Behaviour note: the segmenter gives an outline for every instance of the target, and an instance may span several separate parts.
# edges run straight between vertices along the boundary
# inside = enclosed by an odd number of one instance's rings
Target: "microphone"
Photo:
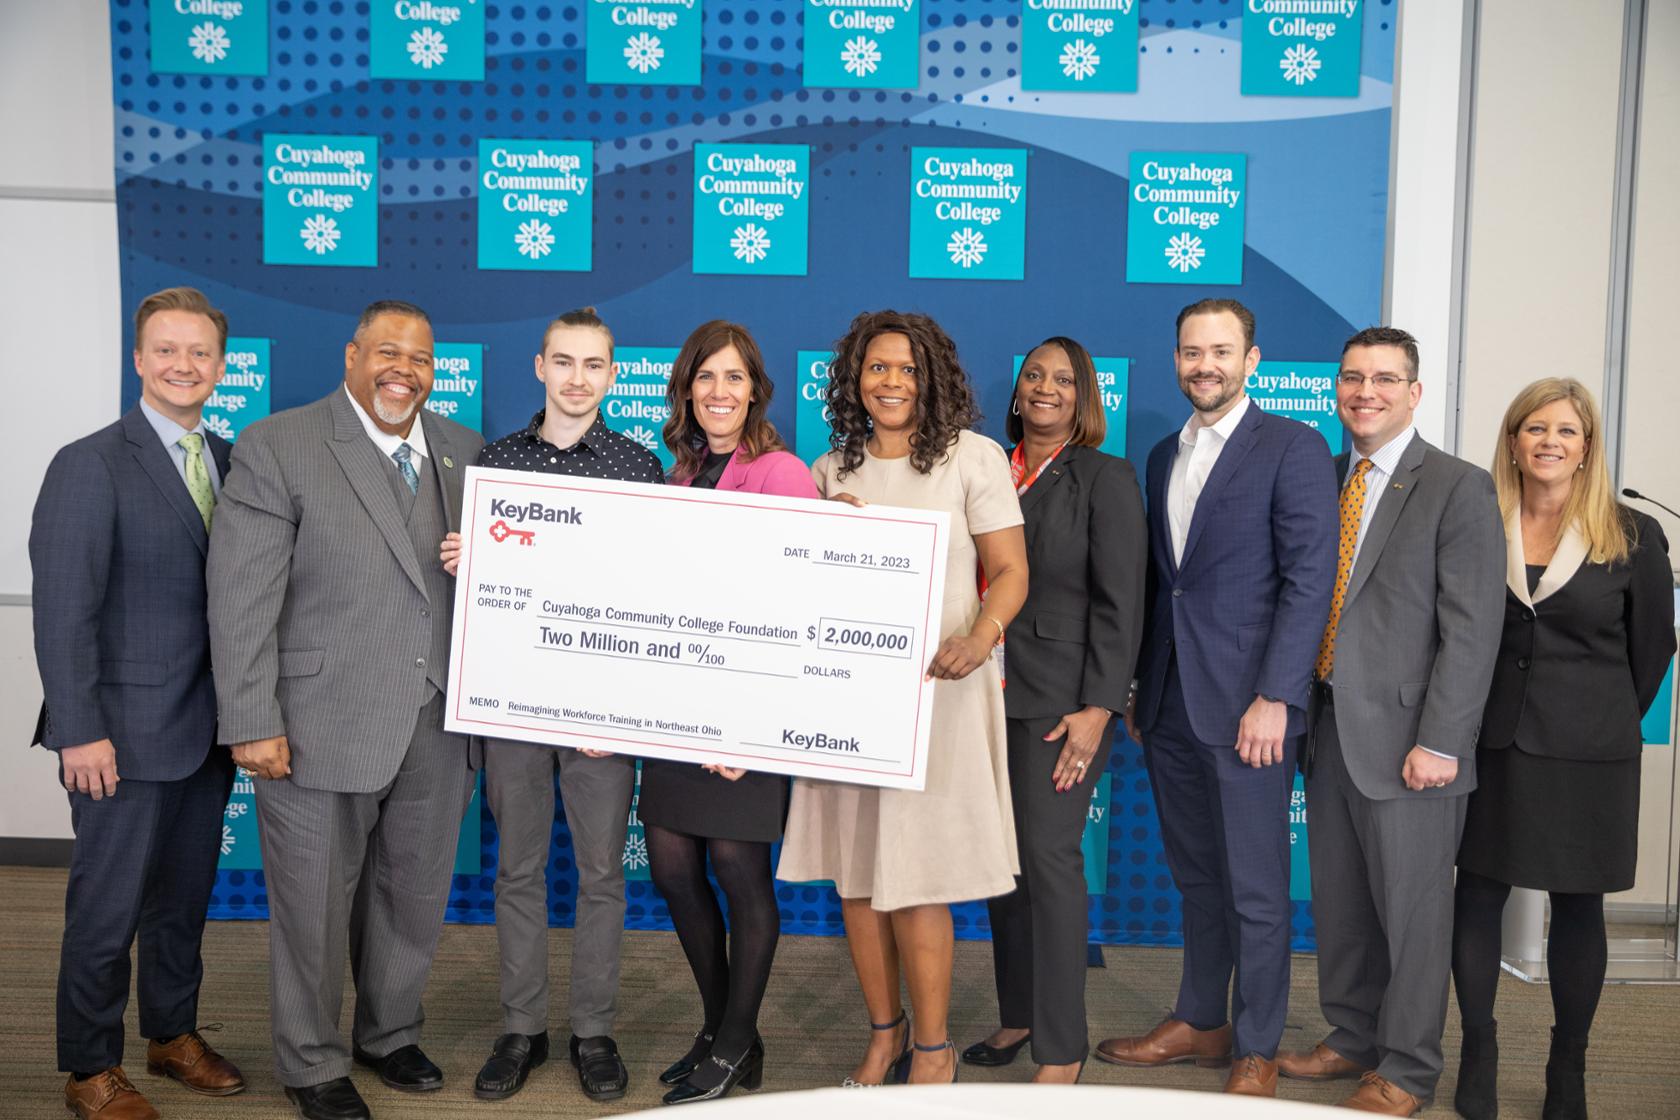
[[[1662,509],[1671,515],[1680,518],[1680,513],[1657,500],[1629,487],[1624,487],[1621,492],[1622,496],[1633,499],[1650,503]]]

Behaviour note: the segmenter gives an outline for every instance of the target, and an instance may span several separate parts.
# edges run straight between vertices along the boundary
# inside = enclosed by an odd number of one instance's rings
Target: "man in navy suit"
[[[1233,299],[1206,299],[1185,308],[1178,317],[1175,363],[1180,387],[1195,409],[1185,426],[1152,449],[1146,468],[1150,541],[1145,630],[1137,695],[1127,714],[1129,729],[1144,747],[1169,866],[1183,898],[1184,965],[1173,1015],[1145,1035],[1101,1042],[1096,1057],[1121,1065],[1150,1066],[1189,1061],[1209,1067],[1233,1062],[1226,1092],[1273,1097],[1290,980],[1289,805],[1315,653],[1327,616],[1336,573],[1337,481],[1329,448],[1323,436],[1304,424],[1261,411],[1244,393],[1259,360],[1253,313]]]
[[[200,413],[224,373],[227,320],[194,288],[173,288],[149,296],[136,311],[133,362],[141,381],[141,403],[115,423],[60,450],[49,467],[33,515],[30,539],[35,647],[45,698],[35,741],[59,754],[61,779],[69,795],[74,835],[57,997],[57,1050],[67,1107],[84,1120],[150,1120],[158,1115],[122,1070],[131,945],[139,934],[139,1027],[148,1042],[147,1072],[175,1078],[197,1093],[222,1096],[245,1088],[239,1070],[208,1047],[197,1031],[202,935],[235,768],[227,751],[218,747],[206,612],[205,564],[214,502],[229,462],[229,443],[206,431]]]

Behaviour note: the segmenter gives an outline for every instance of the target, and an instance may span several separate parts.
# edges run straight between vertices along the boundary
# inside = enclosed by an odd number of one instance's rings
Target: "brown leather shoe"
[[[1098,1044],[1094,1053],[1098,1059],[1112,1064],[1134,1067],[1152,1067],[1189,1061],[1206,1068],[1221,1068],[1231,1063],[1232,1032],[1230,1023],[1208,1031],[1197,1030],[1185,1022],[1168,1018],[1144,1036],[1107,1039]]]
[[[1276,1097],[1279,1064],[1255,1054],[1250,1054],[1234,1063],[1224,1088],[1226,1094]]]
[[[1351,1096],[1340,1102],[1338,1107],[1378,1114],[1400,1117],[1412,1117],[1422,1109],[1422,1103],[1415,1097],[1387,1080],[1374,1071],[1368,1071],[1362,1076],[1360,1088]]]
[[[150,1075],[173,1077],[187,1088],[197,1093],[210,1096],[230,1096],[245,1090],[245,1083],[238,1068],[208,1046],[196,1029],[163,1044],[155,1040],[148,1042],[147,1070]]]
[[[159,1114],[129,1081],[121,1067],[116,1066],[78,1083],[72,1075],[65,1087],[65,1105],[82,1120],[159,1120]]]
[[[1319,1042],[1310,1052],[1280,1051],[1277,1057],[1277,1064],[1281,1075],[1287,1078],[1314,1081],[1327,1081],[1358,1078],[1367,1072],[1366,1068],[1334,1051],[1325,1042]]]

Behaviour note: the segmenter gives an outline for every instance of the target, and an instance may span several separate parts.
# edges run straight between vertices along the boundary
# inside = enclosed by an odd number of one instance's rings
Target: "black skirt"
[[[1602,894],[1631,889],[1635,878],[1640,787],[1640,755],[1616,761],[1575,761],[1530,755],[1514,745],[1503,750],[1477,750],[1477,788],[1471,793],[1458,863],[1461,868],[1514,886],[1565,893]]]
[[[769,843],[781,838],[788,805],[789,785],[785,776],[752,771],[733,782],[702,769],[700,765],[644,758],[638,812],[641,823],[699,837]]]

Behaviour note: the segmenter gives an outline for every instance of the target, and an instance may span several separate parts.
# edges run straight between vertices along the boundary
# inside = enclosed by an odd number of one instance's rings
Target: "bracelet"
[[[979,617],[992,622],[998,631],[997,636],[994,642],[994,646],[1003,642],[1004,638],[1004,627],[994,618],[983,613]]]

